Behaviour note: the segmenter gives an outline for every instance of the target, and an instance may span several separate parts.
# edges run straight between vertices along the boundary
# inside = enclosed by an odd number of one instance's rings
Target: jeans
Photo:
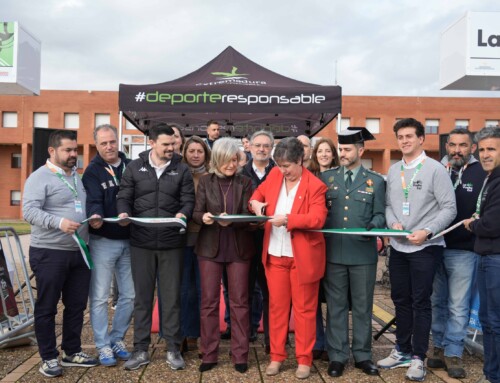
[[[429,337],[432,320],[432,309],[431,300],[433,281],[437,265],[441,262],[443,247],[439,246],[428,246],[421,250],[409,253],[401,252],[391,247],[389,266],[391,289],[391,297],[394,302],[397,322],[396,331],[397,345],[402,353],[410,353],[424,360],[428,349]],[[353,294],[353,299],[357,298]]]
[[[123,340],[130,324],[133,311],[135,294],[132,276],[130,249],[128,240],[109,239],[101,236],[91,235],[89,243],[89,247],[94,263],[94,268],[92,272],[89,297],[90,301],[90,315],[96,348],[100,349],[113,343]],[[112,323],[111,331],[108,332],[108,301],[113,276],[115,274],[119,295]]]
[[[313,347],[313,350],[320,350],[322,351],[326,349],[325,340],[325,330],[323,322],[323,318],[321,301],[318,298],[318,306],[316,316],[316,339],[315,343]]]
[[[500,383],[500,277],[500,254],[478,256],[477,282],[480,300],[479,317],[483,332],[484,360],[483,372],[491,383]]]
[[[184,250],[184,264],[182,281],[181,286],[181,325],[182,333],[183,337],[196,338],[200,337],[200,313],[201,297],[200,274],[197,257],[194,251],[194,246],[187,246]]]
[[[464,342],[468,326],[471,300],[471,292],[475,277],[477,264],[477,254],[466,250],[444,249],[442,262],[438,263],[433,285],[432,306],[432,331],[434,346],[444,349],[445,357],[462,357]]]
[[[64,307],[62,323],[62,340],[61,347],[68,356],[81,351],[81,335],[84,312],[87,305],[89,285],[91,274],[83,259],[80,251],[73,251],[38,248],[31,246],[29,250],[29,260],[31,268],[35,276],[37,292],[37,297],[34,310],[34,327],[40,355],[43,361],[56,358],[59,353],[56,348],[55,317],[57,313],[57,306],[61,297]]]

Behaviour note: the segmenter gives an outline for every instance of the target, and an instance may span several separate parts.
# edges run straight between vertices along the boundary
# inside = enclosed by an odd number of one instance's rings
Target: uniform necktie
[[[345,185],[348,190],[351,186],[352,182],[352,178],[353,172],[350,170],[349,170],[345,173],[347,174],[347,178],[345,182]]]

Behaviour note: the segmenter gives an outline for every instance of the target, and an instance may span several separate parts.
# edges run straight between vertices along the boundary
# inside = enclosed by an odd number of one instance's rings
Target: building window
[[[21,192],[16,190],[12,191],[10,191],[10,205],[13,206],[20,206],[21,196]]]
[[[84,159],[83,161],[83,156],[84,155],[80,154],[78,156],[77,164],[77,168],[79,169],[83,169],[83,165]]]
[[[469,120],[455,120],[455,128],[469,129]]]
[[[2,115],[2,126],[5,128],[17,128],[18,126],[18,117],[17,112],[3,112]]]
[[[496,127],[500,126],[499,121],[500,120],[486,120],[485,123],[485,127]]]
[[[21,161],[22,155],[18,153],[13,153],[11,156],[11,168],[21,168]]]
[[[79,114],[77,113],[64,113],[64,128],[67,129],[79,129]]]
[[[372,169],[373,165],[373,160],[368,158],[369,159],[362,159],[361,162],[362,166],[367,169]]]
[[[337,132],[338,134],[341,131],[345,131],[350,125],[350,118],[348,117],[344,117],[346,118],[341,118],[340,125]]]
[[[370,133],[375,134],[381,133],[380,132],[380,119],[378,118],[366,118],[366,127]]]
[[[35,112],[33,115],[33,126],[36,128],[48,128],[49,126],[49,117],[48,113],[42,112]]]
[[[439,120],[437,119],[426,119],[425,122],[425,134],[438,134],[439,130]]]
[[[125,129],[128,130],[137,130],[137,129],[129,120],[125,119]]]
[[[95,116],[95,127],[106,124],[110,124],[110,114],[100,114],[96,113]]]

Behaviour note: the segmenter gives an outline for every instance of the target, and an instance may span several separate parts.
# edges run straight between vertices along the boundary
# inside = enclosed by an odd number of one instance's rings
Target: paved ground
[[[284,365],[283,371],[276,377],[265,377],[265,368],[270,360],[264,351],[262,333],[256,342],[252,343],[249,358],[249,371],[243,375],[234,370],[229,355],[229,341],[221,341],[219,365],[213,370],[200,374],[197,369],[200,363],[197,350],[190,351],[185,354],[187,368],[183,371],[172,371],[165,362],[165,343],[154,333],[152,346],[150,350],[152,362],[136,371],[130,372],[123,370],[123,361],[116,367],[109,368],[100,366],[92,369],[72,368],[65,369],[63,377],[57,379],[58,382],[210,382],[218,383],[229,382],[281,382],[298,381],[295,376],[296,363],[294,359],[293,334],[291,338],[292,346],[289,351],[290,356]],[[33,345],[26,345],[20,347],[0,350],[0,382],[33,382],[50,381],[39,374],[38,369],[40,360],[37,351],[37,347]],[[328,362],[315,362],[309,382],[357,382],[383,382],[400,383],[405,382],[405,369],[397,369],[390,371],[382,371],[380,377],[369,377],[354,368],[352,359],[343,376],[335,379],[327,375]],[[450,379],[444,370],[429,370],[425,382],[474,382],[482,375],[482,361],[479,357],[466,354],[464,360],[468,374],[466,379],[458,380]],[[388,288],[378,285],[375,294],[376,313],[385,320],[393,314],[393,307]],[[395,336],[386,332],[373,346],[374,361],[387,356],[394,345]],[[84,351],[95,355],[91,328],[87,311],[82,338]],[[61,333],[61,305],[57,319],[57,335]],[[380,329],[381,325],[374,320],[373,325],[374,334]],[[132,344],[132,330],[130,330],[126,340],[128,344]],[[27,247],[28,236],[22,236],[23,248]],[[383,268],[383,257],[381,259],[380,272]]]

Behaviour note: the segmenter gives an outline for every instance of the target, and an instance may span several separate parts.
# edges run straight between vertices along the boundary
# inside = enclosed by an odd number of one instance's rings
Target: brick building
[[[119,126],[118,92],[104,91],[60,91],[44,90],[39,97],[17,96],[0,96],[0,219],[16,219],[22,217],[20,202],[25,181],[31,171],[33,127],[77,129],[80,154],[79,162],[82,169],[87,165],[96,152],[93,142],[92,131],[94,126],[104,123]],[[448,132],[456,126],[466,126],[474,132],[487,125],[498,125],[500,118],[500,98],[457,98],[411,97],[351,96],[343,96],[341,127],[356,126],[366,126],[376,137],[376,141],[367,142],[364,158],[366,165],[381,173],[386,173],[390,164],[400,158],[392,127],[398,118],[413,117],[421,121],[426,127],[426,141],[424,146],[428,154],[436,158],[439,156],[439,135]],[[129,144],[140,139],[142,134],[124,120],[123,125],[123,134]],[[317,136],[328,136],[336,140],[336,121],[320,132]]]

